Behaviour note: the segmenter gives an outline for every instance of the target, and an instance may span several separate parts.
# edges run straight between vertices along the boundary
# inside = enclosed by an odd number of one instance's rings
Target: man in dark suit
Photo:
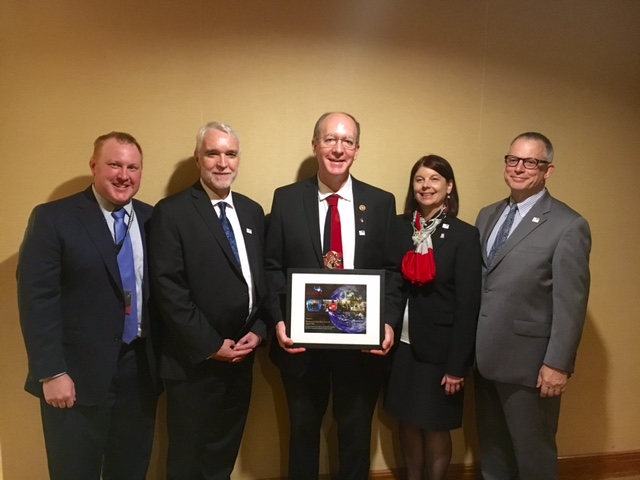
[[[225,124],[212,122],[202,127],[197,136],[194,157],[201,177],[194,185],[157,203],[151,224],[150,249],[152,282],[166,329],[162,344],[161,372],[167,392],[167,416],[169,443],[166,475],[170,479],[228,479],[233,469],[238,452],[250,402],[254,350],[266,336],[266,325],[260,317],[260,305],[266,290],[263,275],[264,212],[257,203],[236,192],[231,192],[231,186],[237,175],[240,161],[239,141],[233,130]]]
[[[64,480],[145,479],[152,445],[158,389],[153,343],[156,333],[150,306],[147,269],[145,226],[153,207],[132,199],[139,189],[142,170],[142,151],[136,140],[127,133],[112,132],[97,138],[90,164],[95,182],[87,190],[66,198],[36,207],[31,216],[20,251],[17,273],[20,319],[29,362],[26,390],[41,399],[41,410],[50,477]],[[123,283],[124,269],[120,268],[120,254],[127,249],[130,279]],[[116,234],[117,211],[127,228],[122,240]]]
[[[274,304],[273,313],[277,342],[272,342],[271,357],[280,370],[288,401],[290,422],[289,479],[309,480],[318,477],[320,426],[328,404],[329,392],[333,391],[333,412],[338,428],[340,479],[366,479],[369,473],[371,422],[386,363],[385,356],[393,344],[393,325],[385,324],[385,336],[382,349],[365,353],[357,350],[292,348],[293,342],[287,335],[284,321],[287,269],[335,267],[349,269],[374,269],[389,268],[389,281],[400,280],[390,255],[390,237],[395,216],[395,200],[391,194],[358,181],[350,175],[350,168],[358,156],[360,131],[358,122],[350,115],[343,113],[329,113],[320,117],[314,129],[312,147],[319,165],[318,176],[275,190],[267,239],[266,266],[269,288],[279,296],[278,306]],[[339,213],[342,250],[339,254],[327,247],[331,236],[323,236],[330,197],[337,194],[337,209]]]
[[[557,479],[557,450],[555,438],[558,422],[561,395],[574,368],[576,353],[584,324],[590,283],[589,260],[591,241],[589,225],[585,219],[565,204],[551,197],[544,184],[554,169],[552,144],[544,135],[529,131],[514,139],[505,158],[504,178],[511,191],[510,197],[481,210],[476,223],[480,231],[483,256],[483,290],[476,342],[476,407],[482,469],[485,479]]]

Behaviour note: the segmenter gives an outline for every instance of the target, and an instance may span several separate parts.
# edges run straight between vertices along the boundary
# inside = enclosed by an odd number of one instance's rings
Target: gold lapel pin
[[[366,210],[366,206],[361,204],[360,206],[359,204],[359,210],[363,212]]]

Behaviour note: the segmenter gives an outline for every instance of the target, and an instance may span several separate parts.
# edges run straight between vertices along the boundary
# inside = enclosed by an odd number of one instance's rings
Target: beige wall
[[[422,154],[437,153],[451,160],[456,171],[462,201],[461,218],[472,222],[480,207],[508,194],[501,177],[501,158],[511,137],[525,130],[539,130],[555,142],[557,169],[549,183],[551,193],[570,204],[590,221],[593,233],[591,301],[576,373],[565,396],[558,440],[561,455],[639,450],[640,398],[638,375],[640,324],[637,313],[640,218],[638,169],[640,146],[640,3],[634,0],[462,1],[397,0],[319,1],[114,0],[107,2],[4,0],[0,6],[0,156],[2,162],[0,220],[0,480],[46,478],[46,468],[37,401],[21,390],[27,364],[18,324],[14,276],[18,249],[30,210],[36,204],[73,193],[91,182],[87,163],[94,137],[114,129],[129,131],[139,139],[145,151],[144,179],[139,198],[152,204],[194,179],[189,160],[197,127],[207,120],[224,120],[235,127],[242,137],[242,169],[234,188],[258,200],[268,213],[273,189],[296,179],[299,171],[309,172],[311,126],[322,112],[339,109],[354,113],[362,123],[362,149],[352,172],[359,178],[393,192],[402,204],[410,166]],[[235,479],[274,477],[285,474],[287,430],[285,401],[277,372],[262,351],[256,369],[254,396]],[[396,466],[398,447],[391,430],[394,422],[380,412],[374,423],[373,470]],[[469,407],[465,428],[455,433],[454,462],[471,462],[475,446],[472,411]],[[322,457],[322,471],[336,468],[333,424],[327,421]],[[161,414],[150,479],[160,475],[166,441]]]

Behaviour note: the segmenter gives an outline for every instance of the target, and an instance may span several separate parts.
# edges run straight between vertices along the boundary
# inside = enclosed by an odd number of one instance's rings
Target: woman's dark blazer
[[[446,217],[432,235],[432,239],[436,268],[436,277],[433,282],[419,287],[405,280],[402,287],[402,304],[398,305],[396,314],[401,316],[407,299],[409,300],[409,333],[412,350],[420,361],[437,364],[445,364],[445,373],[459,377],[466,376],[473,360],[476,328],[479,310],[481,290],[481,268],[482,262],[478,229],[456,218]],[[411,223],[406,217],[400,216],[398,220],[397,236],[395,244],[399,250],[398,258],[415,248],[411,239],[413,231]]]

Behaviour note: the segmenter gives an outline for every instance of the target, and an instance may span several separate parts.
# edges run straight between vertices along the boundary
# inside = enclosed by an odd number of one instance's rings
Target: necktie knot
[[[330,208],[331,207],[336,207],[338,203],[339,198],[341,198],[338,195],[334,194],[327,197],[326,200]]]
[[[227,206],[226,202],[222,201],[218,203],[221,214],[221,215],[225,215]]]
[[[126,211],[123,207],[122,209],[116,210],[111,213],[112,217],[117,220],[124,220],[124,218],[126,214]]]

